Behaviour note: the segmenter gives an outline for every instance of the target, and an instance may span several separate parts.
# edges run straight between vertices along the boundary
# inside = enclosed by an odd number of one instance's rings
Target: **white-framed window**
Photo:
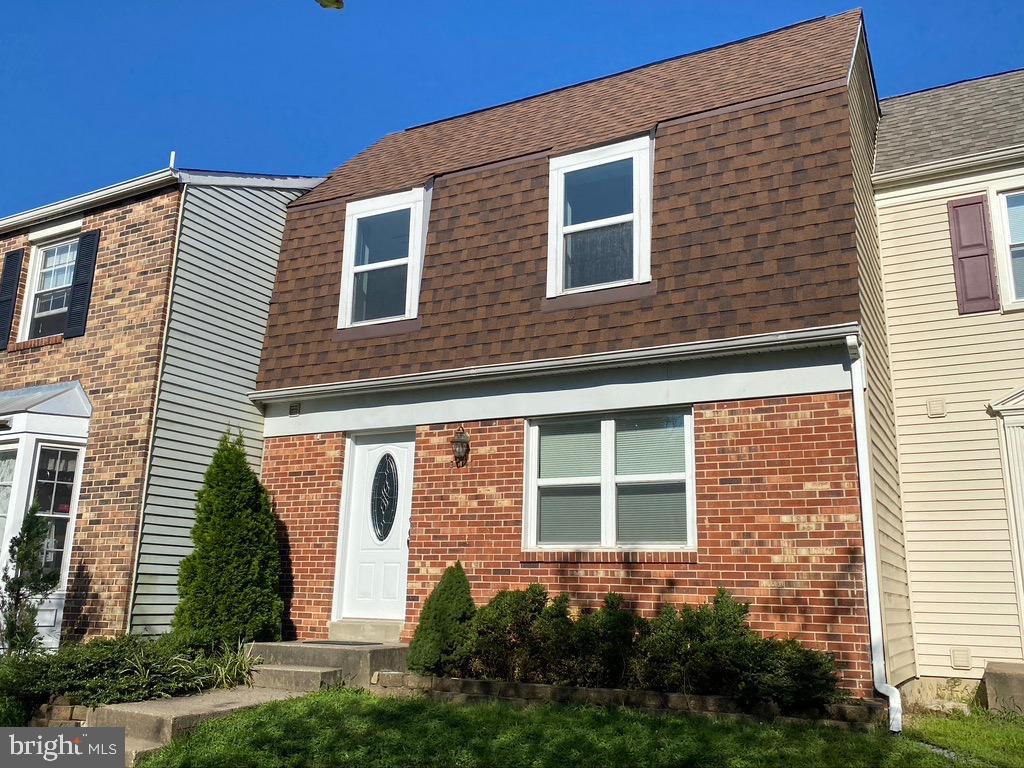
[[[650,281],[652,165],[653,141],[649,136],[551,159],[549,186],[549,235],[547,273],[547,297]]]
[[[346,209],[345,234],[339,319],[340,328],[380,323],[413,318],[417,315],[420,278],[429,212],[430,188],[417,188],[406,192],[348,203]]]
[[[695,499],[693,480],[692,414],[689,408],[581,416],[529,422],[527,429],[527,472],[524,539],[526,549],[587,550],[693,550],[696,545]]]
[[[0,545],[6,540],[4,536],[7,520],[10,512],[18,453],[17,444],[6,443],[8,444],[0,444]]]
[[[79,241],[77,237],[33,246],[21,338],[27,340],[63,334],[66,328],[70,296],[77,259]]]
[[[39,515],[49,524],[44,550],[44,564],[47,570],[61,575],[68,546],[68,536],[77,482],[80,451],[73,447],[58,445],[40,444],[38,448],[29,505],[39,504]]]
[[[998,196],[1005,240],[1006,255],[1005,272],[1009,279],[1007,288],[1008,298],[1011,302],[1024,302],[1024,190],[1014,192],[1002,193]]]

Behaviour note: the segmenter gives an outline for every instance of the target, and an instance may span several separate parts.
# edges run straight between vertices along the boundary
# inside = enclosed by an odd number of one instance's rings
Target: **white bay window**
[[[527,548],[576,549],[634,549],[651,550],[692,549],[695,545],[695,520],[693,500],[691,418],[688,411],[650,413],[644,412],[534,422],[529,425],[529,468],[526,517],[526,543]]]

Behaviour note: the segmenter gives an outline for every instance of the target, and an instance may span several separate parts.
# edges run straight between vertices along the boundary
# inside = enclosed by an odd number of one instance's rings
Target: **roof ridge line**
[[[1024,67],[1018,67],[1012,69],[963,79],[947,83],[931,86],[913,91],[911,91],[884,97],[878,101],[883,102],[899,99],[965,84],[999,77],[1024,72]]]
[[[619,71],[543,91],[485,107],[411,126],[395,133],[405,133],[524,102],[570,89],[587,85],[656,66],[759,39],[810,24],[841,17],[853,13],[861,13],[860,7],[838,13],[814,17],[738,39],[635,66]]]

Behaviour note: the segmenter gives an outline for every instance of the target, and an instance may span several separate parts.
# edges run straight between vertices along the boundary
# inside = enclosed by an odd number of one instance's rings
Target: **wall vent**
[[[288,411],[289,417],[295,417],[301,414],[302,410],[301,406],[301,402],[291,402],[288,407]]]
[[[972,660],[970,648],[960,647],[953,647],[950,649],[951,667],[960,670],[968,670],[972,668]]]
[[[942,398],[931,398],[926,401],[926,410],[928,418],[943,418],[946,414],[946,401]]]

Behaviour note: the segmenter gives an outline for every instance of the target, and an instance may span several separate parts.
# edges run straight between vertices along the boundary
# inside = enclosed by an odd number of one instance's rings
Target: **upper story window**
[[[30,286],[30,295],[27,306],[30,313],[27,338],[34,339],[64,333],[67,323],[67,316],[78,253],[78,238],[38,248],[35,261],[36,267]]]
[[[1006,228],[1008,241],[1009,260],[1012,296],[1014,301],[1024,301],[1024,192],[1005,195]]]
[[[418,188],[407,192],[349,203],[346,207],[346,217],[339,324],[340,328],[414,318],[417,314],[420,278],[428,215],[429,189]]]
[[[652,139],[644,137],[553,159],[550,163],[549,243],[548,252],[547,295],[551,296],[650,281],[650,250],[651,170]]]

